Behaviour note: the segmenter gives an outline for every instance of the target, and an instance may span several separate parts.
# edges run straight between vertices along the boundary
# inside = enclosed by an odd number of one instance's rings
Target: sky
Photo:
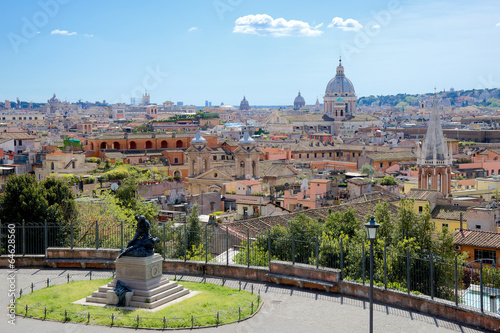
[[[299,90],[308,104],[314,104],[317,97],[321,101],[329,80],[333,78],[341,55],[346,76],[353,82],[357,96],[428,93],[435,90],[500,88],[500,1],[424,0],[355,1],[235,0],[136,1],[122,0],[44,0],[34,1],[2,0],[0,6],[0,99],[46,102],[54,92],[60,99],[71,102],[84,101],[130,102],[130,97],[140,97],[147,89],[153,103],[182,101],[186,104],[204,105],[206,99],[214,105],[225,104],[238,105],[245,94],[251,105],[291,105]]]

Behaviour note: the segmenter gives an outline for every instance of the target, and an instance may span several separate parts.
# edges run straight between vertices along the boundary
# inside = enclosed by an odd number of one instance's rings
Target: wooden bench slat
[[[337,283],[333,282],[318,280],[306,278],[292,276],[281,274],[280,274],[269,273],[265,275],[272,278],[295,281],[304,283],[308,283],[320,285],[326,287],[333,287],[337,286]]]

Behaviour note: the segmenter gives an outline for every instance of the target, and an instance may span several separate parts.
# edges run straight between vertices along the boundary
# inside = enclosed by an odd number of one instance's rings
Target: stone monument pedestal
[[[115,279],[107,285],[100,288],[90,296],[86,298],[86,302],[101,303],[115,306],[118,302],[118,298],[114,291],[117,281],[119,280],[133,291],[125,293],[126,307],[137,307],[153,309],[188,294],[189,290],[184,288],[175,281],[171,281],[162,275],[162,266],[163,258],[158,253],[152,256],[144,257],[137,257],[125,256],[116,259],[115,263],[116,271]]]

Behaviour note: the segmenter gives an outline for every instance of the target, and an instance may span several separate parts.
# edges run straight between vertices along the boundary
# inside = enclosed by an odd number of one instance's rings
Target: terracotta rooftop
[[[457,231],[454,236],[454,244],[485,248],[500,249],[500,233],[491,232],[487,231],[465,229],[461,231]]]
[[[347,183],[352,183],[356,185],[367,185],[371,183],[371,181],[369,180],[358,177],[357,177],[355,178],[354,178],[346,180]]]
[[[464,206],[442,205],[436,205],[436,206],[432,212],[432,218],[436,219],[453,220],[459,221],[460,219],[460,213],[462,213],[463,221],[467,221],[467,213],[466,215],[467,208],[468,207]]]
[[[227,225],[229,232],[239,238],[244,239],[247,237],[247,232],[249,232],[252,237],[262,234],[273,228],[274,226],[279,225],[287,227],[289,221],[299,214],[304,214],[308,217],[315,219],[321,218],[325,218],[329,215],[336,212],[341,212],[350,208],[354,208],[356,217],[360,223],[364,223],[366,215],[372,214],[374,212],[376,204],[385,200],[373,200],[355,203],[348,203],[341,205],[305,210],[284,215],[260,217],[246,220],[223,224],[221,228],[225,230]],[[399,208],[389,202],[389,209],[392,215],[396,217]]]
[[[411,189],[406,196],[408,199],[423,200],[430,200],[431,197],[435,195],[439,195],[437,190],[419,189]]]

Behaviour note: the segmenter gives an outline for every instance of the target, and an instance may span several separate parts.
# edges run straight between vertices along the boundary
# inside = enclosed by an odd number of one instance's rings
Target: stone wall
[[[354,282],[340,280],[340,271],[336,269],[324,268],[316,268],[312,265],[294,264],[288,262],[272,261],[270,267],[262,267],[238,265],[227,265],[219,263],[194,261],[172,260],[163,260],[163,271],[170,273],[196,275],[203,275],[264,282],[273,282],[266,274],[273,273],[324,281],[333,282],[338,284],[334,291],[342,294],[365,299],[369,299],[369,286]],[[405,293],[374,286],[374,300],[380,303],[387,304],[437,316],[487,330],[498,331],[500,327],[500,317],[490,312],[482,313],[477,309],[461,305],[457,306],[452,302],[440,299],[432,299],[428,296],[418,295],[409,295]],[[113,249],[85,249],[49,248],[46,256],[16,256],[15,267],[81,267],[81,263],[86,262],[88,267],[97,268],[109,268],[115,266],[107,264],[115,258],[121,250]],[[0,267],[8,267],[8,256],[0,256]]]

